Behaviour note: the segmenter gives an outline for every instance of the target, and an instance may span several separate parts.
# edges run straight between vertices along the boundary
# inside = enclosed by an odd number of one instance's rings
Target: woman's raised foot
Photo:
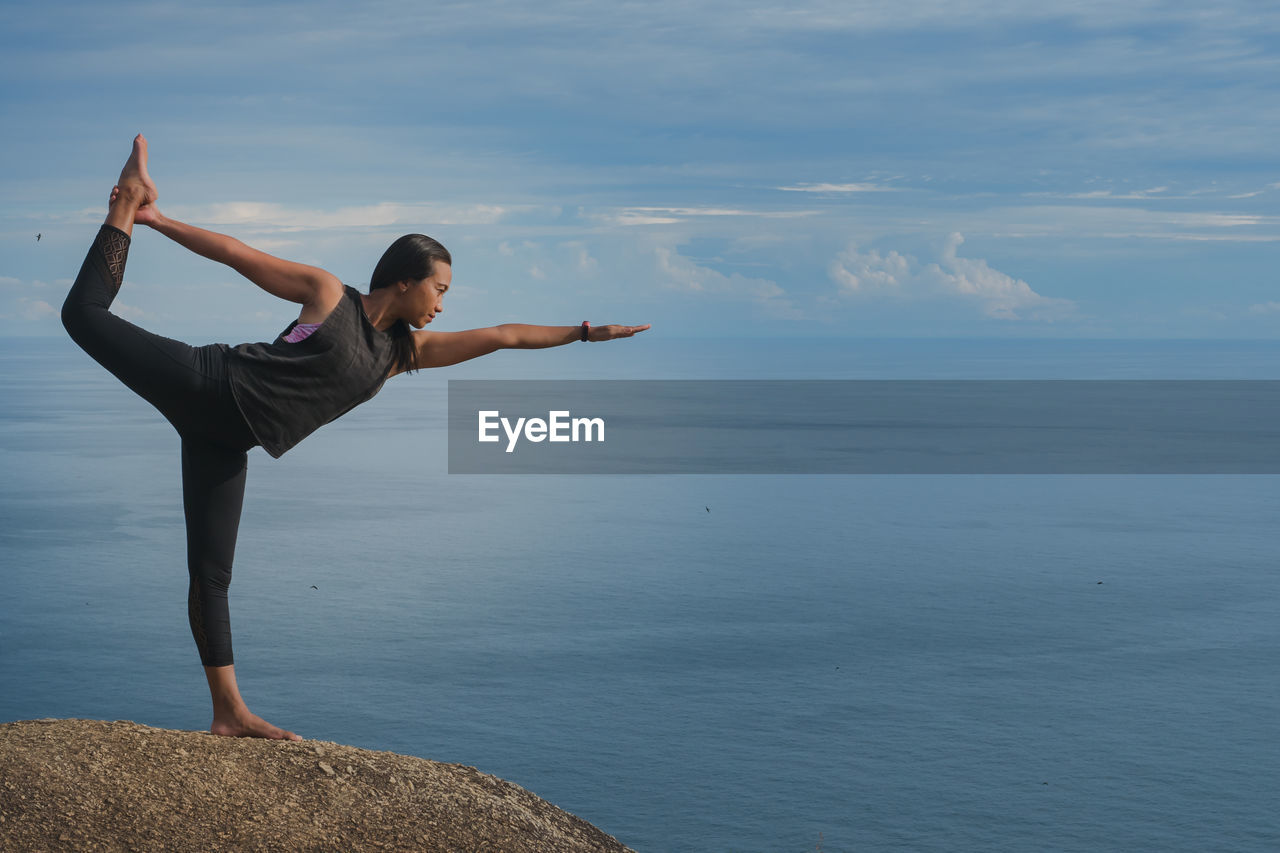
[[[299,735],[273,725],[246,710],[242,713],[221,717],[216,715],[210,729],[212,734],[231,737],[256,737],[299,741],[304,740]]]
[[[146,138],[140,134],[135,137],[131,154],[122,170],[118,183],[119,191],[136,194],[139,205],[153,204],[158,198],[158,190],[147,170],[148,151]]]

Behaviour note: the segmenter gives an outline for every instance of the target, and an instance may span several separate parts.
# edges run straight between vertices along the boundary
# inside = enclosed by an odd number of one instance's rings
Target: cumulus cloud
[[[859,252],[852,246],[835,257],[829,266],[829,274],[843,295],[857,297],[894,296],[913,299],[957,298],[973,303],[988,317],[1007,320],[1033,320],[1050,321],[1067,318],[1075,312],[1075,304],[1069,300],[1046,297],[1037,293],[1025,282],[994,269],[985,260],[959,257],[958,249],[965,239],[960,233],[953,233],[948,237],[938,262],[923,264],[914,257],[891,251],[883,255],[877,251]]]
[[[30,299],[26,297],[20,297],[18,301],[19,311],[24,320],[36,321],[51,317],[57,316],[59,312],[52,305],[42,300]]]
[[[786,291],[775,282],[768,279],[747,277],[735,272],[729,275],[699,264],[668,247],[656,247],[655,252],[658,271],[666,286],[685,292],[752,302],[765,307],[777,317],[800,319],[803,315],[788,298]]]
[[[16,318],[31,322],[42,321],[59,316],[59,309],[48,300],[52,299],[60,305],[63,291],[70,285],[69,281],[58,280],[60,286],[56,296],[49,296],[50,284],[40,280],[25,281],[11,276],[0,276],[0,285],[8,294],[6,301],[8,310],[3,314],[6,319]]]

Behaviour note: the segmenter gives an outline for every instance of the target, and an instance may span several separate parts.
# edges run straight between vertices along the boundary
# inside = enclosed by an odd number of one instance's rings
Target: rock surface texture
[[[0,850],[205,851],[236,850],[327,851],[499,851],[505,853],[572,853],[579,851],[628,851],[619,841],[517,786],[468,767],[319,741],[297,742],[226,738],[203,732],[158,729],[123,721],[72,720],[26,721],[0,724]]]

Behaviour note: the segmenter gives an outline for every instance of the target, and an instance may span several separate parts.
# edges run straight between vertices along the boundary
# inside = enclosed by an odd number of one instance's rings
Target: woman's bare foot
[[[214,735],[239,737],[260,737],[274,739],[303,740],[296,734],[272,725],[250,712],[239,693],[233,665],[216,666],[204,666],[211,693],[214,715],[210,730]]]
[[[239,737],[255,737],[301,741],[303,738],[293,732],[282,729],[245,710],[240,713],[223,717],[216,715],[210,729],[211,733],[222,736]]]
[[[158,190],[147,170],[147,142],[140,133],[134,140],[131,154],[122,170],[118,184],[113,188],[109,200],[109,208],[105,224],[120,230],[130,236],[135,223],[153,224],[160,215],[153,205],[158,198]]]
[[[153,226],[161,219],[161,215],[157,207],[152,202],[136,207],[133,214],[133,223]],[[120,195],[120,189],[118,185],[113,188],[109,198],[108,208],[114,206]]]
[[[135,137],[131,154],[122,170],[117,185],[120,192],[137,194],[139,206],[151,204],[158,200],[158,190],[147,170],[148,151],[146,138],[140,134]],[[113,199],[118,194],[113,190]]]

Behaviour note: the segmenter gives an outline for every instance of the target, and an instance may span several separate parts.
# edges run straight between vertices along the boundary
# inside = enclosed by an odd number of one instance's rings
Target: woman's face
[[[433,318],[443,310],[443,297],[450,287],[452,276],[451,265],[436,260],[432,275],[409,285],[405,295],[406,299],[404,319],[416,328],[421,328],[430,323]]]

